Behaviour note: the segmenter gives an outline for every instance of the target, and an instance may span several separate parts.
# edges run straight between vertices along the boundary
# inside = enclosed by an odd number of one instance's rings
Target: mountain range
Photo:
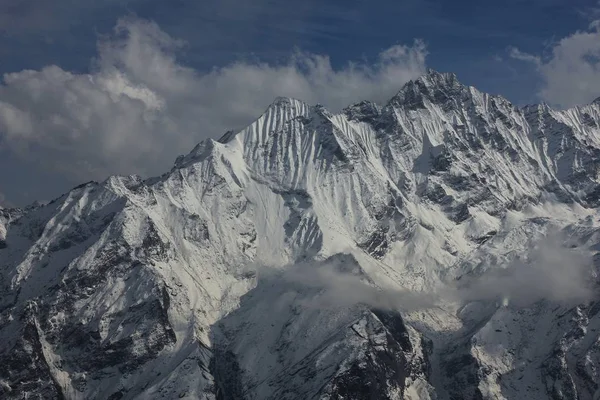
[[[600,256],[600,102],[558,111],[544,104],[522,107],[460,83],[455,75],[431,71],[404,86],[385,106],[363,100],[337,113],[290,98],[277,98],[257,120],[243,130],[201,142],[189,154],[178,157],[170,171],[159,177],[113,176],[102,182],[86,182],[49,203],[0,210],[0,397],[7,399],[217,399],[600,399],[600,305],[597,280]]]

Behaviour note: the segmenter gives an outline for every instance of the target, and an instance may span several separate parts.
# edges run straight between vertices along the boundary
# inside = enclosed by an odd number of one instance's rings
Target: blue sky
[[[489,93],[500,94],[519,105],[543,101],[562,107],[585,103],[600,95],[597,64],[599,35],[594,21],[600,19],[600,6],[596,0],[508,0],[497,2],[467,0],[333,1],[221,0],[97,0],[0,0],[0,72],[6,74],[0,93],[0,170],[0,202],[23,205],[36,199],[50,199],[83,180],[101,179],[113,173],[151,175],[167,170],[175,157],[206,137],[217,137],[226,129],[241,128],[277,95],[294,95],[310,102],[321,102],[335,109],[364,97],[382,101],[426,67],[457,73],[460,80]],[[203,121],[194,120],[193,104],[205,112]],[[361,67],[358,72],[347,66],[350,61]],[[326,66],[325,78],[314,65]],[[197,93],[185,92],[184,87],[195,87]],[[580,71],[576,78],[564,71]],[[345,90],[345,82],[359,90]],[[236,105],[227,100],[228,96],[238,99]],[[248,82],[268,82],[271,75],[276,84]]]
[[[456,72],[461,79],[484,90],[502,94],[519,104],[531,100],[535,89],[530,75],[520,70],[518,76],[508,66],[496,65],[495,57],[504,55],[508,46],[517,46],[528,52],[537,53],[544,51],[549,43],[586,27],[596,16],[593,11],[599,5],[593,0],[508,0],[501,2],[466,0],[418,0],[402,1],[331,0],[326,2],[309,0],[292,5],[288,1],[192,0],[159,1],[155,0],[101,0],[95,3],[88,0],[78,2],[59,0],[49,5],[40,0],[3,0],[4,33],[1,37],[4,61],[0,66],[3,73],[55,64],[70,70],[85,71],[95,53],[98,34],[110,32],[118,18],[127,15],[153,20],[166,32],[189,43],[181,60],[201,70],[240,59],[255,57],[272,63],[288,56],[294,47],[316,53],[329,55],[334,65],[363,57],[373,57],[381,50],[397,43],[409,43],[417,37],[426,41],[429,52],[428,64],[434,69]]]

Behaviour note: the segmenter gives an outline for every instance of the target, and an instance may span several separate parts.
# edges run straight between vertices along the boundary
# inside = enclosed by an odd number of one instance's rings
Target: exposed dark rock
[[[479,372],[479,365],[477,361],[471,354],[466,353],[459,354],[450,354],[442,363],[442,367],[448,381],[447,390],[451,400],[461,400],[467,398],[475,400],[485,400],[478,386],[480,381]]]
[[[388,249],[389,244],[387,236],[388,230],[384,225],[377,230],[371,234],[367,241],[358,244],[359,247],[375,258],[380,259],[384,257]]]
[[[217,400],[245,400],[244,387],[241,379],[242,374],[235,355],[230,351],[217,347],[213,349],[213,357],[211,360],[209,368],[215,379],[215,393]]]

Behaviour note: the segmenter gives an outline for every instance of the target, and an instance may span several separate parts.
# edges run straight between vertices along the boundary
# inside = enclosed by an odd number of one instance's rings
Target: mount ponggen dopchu
[[[598,399],[600,395],[600,300],[597,281],[600,251],[600,102],[559,111],[544,104],[521,107],[458,82],[456,75],[431,71],[407,84],[383,106],[366,101],[347,106],[340,114],[290,98],[278,98],[248,128],[199,143],[189,154],[178,157],[170,171],[159,177],[113,176],[104,181],[83,184],[47,204],[0,209],[0,398],[5,399],[208,399],[219,400],[316,399]]]

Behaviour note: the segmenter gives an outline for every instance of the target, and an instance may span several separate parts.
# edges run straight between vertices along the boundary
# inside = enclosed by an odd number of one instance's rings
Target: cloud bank
[[[306,306],[320,308],[343,308],[361,304],[378,309],[410,312],[435,307],[439,300],[438,296],[431,293],[414,292],[388,287],[376,287],[365,275],[349,272],[344,261],[347,257],[341,259],[312,263],[301,263],[288,266],[283,271],[266,268],[258,268],[259,277],[265,278],[276,283],[306,294],[304,301]],[[350,267],[356,266],[355,261]]]
[[[306,305],[321,308],[349,307],[362,304],[377,309],[410,312],[448,305],[483,301],[519,307],[528,307],[540,301],[549,301],[556,304],[572,306],[593,300],[596,296],[593,285],[595,281],[591,259],[583,250],[567,248],[559,234],[552,234],[538,242],[534,248],[523,258],[501,268],[493,268],[481,274],[466,275],[458,282],[448,282],[432,293],[416,292],[389,287],[378,287],[371,282],[368,277],[355,271],[358,263],[349,261],[352,257],[333,258],[326,261],[301,263],[288,266],[284,270],[264,267],[255,268],[260,278],[270,281],[269,286],[286,287],[299,293],[304,293]]]
[[[537,243],[535,247],[523,259],[519,259],[502,269],[496,269],[490,270],[479,276],[474,276],[466,279],[458,286],[451,289],[450,294],[461,301],[486,301],[493,300],[515,305],[521,307],[529,306],[541,300],[545,300],[561,304],[574,305],[587,302],[594,298],[594,292],[591,283],[594,282],[591,258],[582,250],[566,247],[558,234],[552,234]]]
[[[589,103],[600,96],[600,19],[590,23],[588,30],[576,32],[554,43],[549,54],[544,56],[528,54],[514,47],[509,49],[509,55],[514,59],[532,64],[537,70],[543,81],[542,87],[538,94],[541,99],[551,104],[565,108]]]
[[[427,52],[424,44],[418,40],[410,46],[396,45],[382,52],[373,63],[350,63],[335,69],[327,56],[298,51],[283,63],[275,65],[258,62],[236,62],[204,73],[180,64],[176,56],[185,44],[167,34],[152,22],[130,18],[120,20],[112,33],[98,41],[98,54],[89,73],[77,74],[53,65],[39,70],[27,70],[6,74],[0,87],[0,145],[45,170],[50,169],[78,180],[102,179],[111,174],[128,174],[155,175],[167,170],[177,155],[188,152],[194,144],[206,138],[219,136],[229,129],[239,129],[250,123],[278,96],[296,97],[311,103],[321,103],[335,110],[363,99],[383,101],[390,97],[407,81],[424,73]]]

